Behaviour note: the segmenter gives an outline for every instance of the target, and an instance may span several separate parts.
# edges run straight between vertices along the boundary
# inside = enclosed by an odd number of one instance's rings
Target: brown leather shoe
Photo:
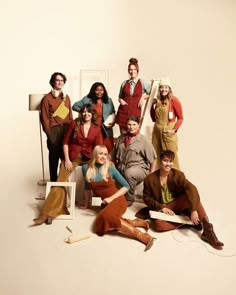
[[[206,223],[208,224],[204,224],[204,229],[203,233],[201,237],[202,240],[208,243],[214,248],[218,250],[222,250],[224,245],[223,243],[219,241],[213,229],[213,225],[210,223]]]
[[[36,226],[37,225],[43,225],[41,224],[46,223],[48,225],[52,224],[52,217],[51,217],[47,215],[41,214],[43,215],[41,215],[37,218],[36,218],[33,220]]]

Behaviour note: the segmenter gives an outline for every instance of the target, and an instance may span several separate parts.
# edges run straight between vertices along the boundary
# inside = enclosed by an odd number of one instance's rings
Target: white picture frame
[[[62,214],[55,218],[56,219],[63,219],[67,220],[74,219],[75,215],[75,200],[76,186],[76,182],[47,182],[46,187],[46,199],[52,187],[59,186],[68,188],[67,189],[67,207],[69,214]]]
[[[142,115],[141,113],[142,122],[140,130],[141,133],[146,135],[146,136],[151,142],[152,138],[152,134],[153,128],[154,123],[153,123],[151,118],[149,114],[150,113],[150,109],[152,105],[153,101],[153,99],[156,99],[157,97],[159,85],[160,80],[154,79],[152,80],[151,81],[151,90],[149,98],[147,102],[145,100],[145,103],[142,109]],[[144,108],[146,108],[145,113],[144,115]]]
[[[106,89],[108,89],[108,70],[81,70],[80,73],[80,96],[81,98],[87,95],[93,83],[98,82],[99,82],[103,83]]]

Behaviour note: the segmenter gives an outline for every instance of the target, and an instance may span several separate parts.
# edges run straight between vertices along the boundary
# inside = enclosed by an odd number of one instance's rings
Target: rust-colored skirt
[[[112,230],[121,228],[121,219],[127,208],[127,204],[125,196],[120,196],[105,206],[98,214],[95,221],[95,231],[97,235],[102,236],[107,232]],[[113,180],[109,176],[108,181],[90,182],[89,185],[91,189],[96,196],[101,198],[102,200],[112,195],[118,191]]]

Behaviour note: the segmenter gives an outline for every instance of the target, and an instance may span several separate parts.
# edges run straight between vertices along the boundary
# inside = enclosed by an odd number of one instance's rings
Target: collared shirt
[[[129,80],[130,88],[130,95],[132,96],[134,92],[134,89],[137,83],[138,79],[131,79]]]
[[[143,134],[139,134],[134,137],[128,146],[127,148],[125,145],[125,135],[121,135],[118,139],[115,146],[113,150],[112,156],[114,160],[119,164],[117,165],[121,164],[126,168],[128,168],[132,166],[138,166],[143,169],[145,170],[149,170],[150,168],[151,163],[156,159],[156,154],[152,145],[146,138]]]
[[[121,85],[119,94],[119,98],[123,98],[123,90],[124,86],[127,82],[128,81],[129,84],[130,82],[130,95],[132,96],[134,92],[134,89],[139,79],[140,78],[135,78],[137,79],[131,79],[127,80],[123,81]],[[150,83],[144,80],[140,79],[140,80],[142,87],[143,93],[150,94],[151,88],[151,87]]]

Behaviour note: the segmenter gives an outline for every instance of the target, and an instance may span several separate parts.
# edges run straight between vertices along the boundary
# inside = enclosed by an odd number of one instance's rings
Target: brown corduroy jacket
[[[175,198],[181,195],[185,194],[189,201],[190,206],[189,207],[190,210],[197,210],[200,202],[199,194],[197,189],[191,182],[187,180],[183,172],[176,169],[171,169],[167,179],[167,186],[169,191],[172,195]],[[149,209],[154,210],[161,210],[166,205],[162,203],[161,185],[160,180],[160,169],[150,174],[145,178],[144,183],[143,199],[145,204],[147,205]]]

